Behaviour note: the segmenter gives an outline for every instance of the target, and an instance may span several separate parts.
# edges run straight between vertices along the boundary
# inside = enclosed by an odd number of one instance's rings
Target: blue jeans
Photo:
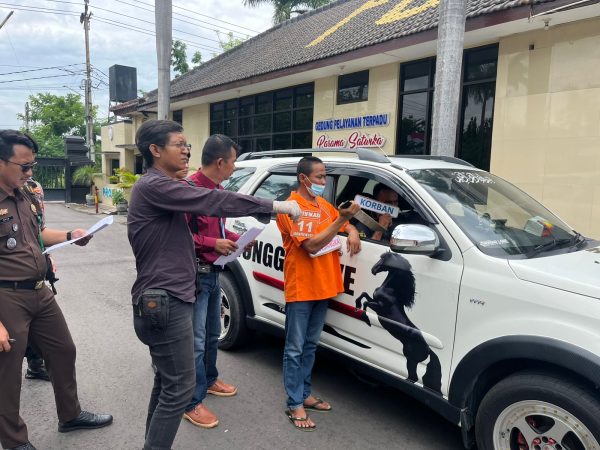
[[[140,307],[134,306],[133,315],[134,329],[139,339],[149,348],[152,361],[157,368],[147,414],[144,450],[170,450],[187,404],[189,403],[194,388],[193,333],[191,320],[193,305],[182,301],[169,295],[166,304],[162,305],[161,317],[152,317],[140,313]]]
[[[197,282],[200,289],[194,307],[193,323],[194,333],[194,350],[196,373],[196,386],[192,400],[186,410],[190,411],[204,400],[208,388],[216,382],[218,375],[218,371],[216,366],[218,345],[218,341],[221,331],[221,295],[218,272],[197,274]]]
[[[286,318],[285,325],[286,340],[284,349],[283,364],[284,386],[288,396],[287,403],[288,408],[295,409],[303,405],[304,400],[311,394],[312,383],[311,378],[317,345],[325,322],[325,316],[327,311],[329,300],[291,302],[286,304],[285,309]]]

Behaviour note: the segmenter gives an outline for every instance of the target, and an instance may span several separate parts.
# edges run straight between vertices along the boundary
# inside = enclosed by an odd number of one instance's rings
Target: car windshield
[[[529,257],[543,256],[546,251],[569,248],[580,242],[580,236],[561,220],[532,198],[511,184],[489,173],[475,170],[436,169],[409,170],[410,175],[423,186],[454,220],[480,250],[488,255],[500,257]]]
[[[256,169],[252,167],[245,167],[243,168],[237,168],[229,178],[222,183],[223,188],[230,191],[237,192],[246,182],[252,175]]]

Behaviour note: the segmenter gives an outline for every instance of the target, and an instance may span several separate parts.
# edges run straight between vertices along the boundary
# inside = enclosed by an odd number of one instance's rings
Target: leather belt
[[[217,272],[221,271],[221,268],[212,264],[206,263],[198,259],[197,260],[197,267],[198,273],[206,273]]]
[[[38,290],[45,286],[44,280],[40,280],[36,281],[0,281],[0,288],[8,288],[16,290],[18,289],[29,290]]]

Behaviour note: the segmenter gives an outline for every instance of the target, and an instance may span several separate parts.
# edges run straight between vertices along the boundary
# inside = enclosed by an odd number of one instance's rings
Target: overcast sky
[[[84,9],[84,0],[0,0],[0,23],[12,9],[15,13],[0,30],[0,128],[18,128],[23,125],[15,115],[24,112],[24,106],[29,96],[41,92],[51,92],[60,96],[72,91],[83,94],[83,81],[85,74],[85,51],[83,26],[79,23],[79,15]],[[150,0],[89,0],[92,16],[90,34],[90,50],[93,73],[93,103],[99,106],[99,117],[106,119],[108,110],[108,74],[110,66],[116,64],[137,67],[137,88],[147,91],[156,88],[157,77],[155,41],[154,32],[154,2]],[[197,49],[202,53],[204,62],[220,51],[217,29],[224,41],[228,38],[223,34],[233,31],[236,37],[252,36],[271,27],[272,7],[245,8],[241,0],[173,0],[173,37],[187,43],[188,61]]]

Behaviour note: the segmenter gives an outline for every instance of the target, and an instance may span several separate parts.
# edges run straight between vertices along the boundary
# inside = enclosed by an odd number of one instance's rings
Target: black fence
[[[54,158],[40,157],[36,158],[37,164],[33,176],[42,186],[44,190],[45,201],[64,201],[70,203],[86,203],[85,198],[86,194],[90,193],[90,187],[73,185],[71,180],[73,173],[78,167],[92,164],[92,161],[87,157],[88,151],[83,138],[78,136],[64,136],[66,158]]]
[[[34,177],[42,186],[44,190],[45,201],[66,201],[66,192],[70,185],[70,171],[67,171],[68,164],[68,160],[64,158],[46,158],[43,157],[35,159],[38,163],[34,172]]]

